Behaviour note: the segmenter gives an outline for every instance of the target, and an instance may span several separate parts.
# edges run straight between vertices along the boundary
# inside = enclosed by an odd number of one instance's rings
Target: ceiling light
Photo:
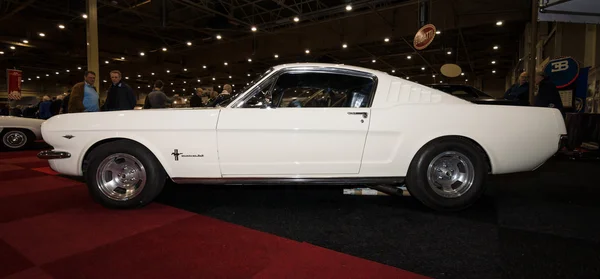
[[[347,5],[346,8],[347,11],[351,11],[352,10],[352,6],[351,5]]]
[[[29,82],[31,79],[32,78],[28,78]]]
[[[201,81],[202,80],[198,79],[197,82],[200,83]]]
[[[229,78],[231,79],[232,77],[230,74]]]
[[[150,85],[146,86],[150,88],[151,86]]]
[[[295,22],[299,22],[299,18],[298,17],[294,17],[293,20]]]
[[[436,31],[436,34],[439,34],[437,35],[441,34],[441,31],[437,30],[439,31]]]
[[[138,75],[138,77],[141,77],[141,75]]]
[[[411,59],[412,58],[409,54],[407,57],[407,59]]]
[[[499,49],[499,46],[494,46],[493,49],[495,50]]]
[[[46,76],[49,76],[49,74],[46,74]]]
[[[3,55],[5,53],[2,51],[0,51],[0,55]]]
[[[187,68],[182,69],[185,71],[187,71]]]
[[[391,40],[389,38],[385,38],[384,41],[384,42],[388,42]]]
[[[425,69],[425,67],[423,67],[420,69],[424,71]]]
[[[224,65],[227,66],[228,64],[228,62],[224,62]]]
[[[468,81],[468,79],[465,79],[465,81]]]
[[[491,61],[491,64],[496,64],[496,61]]]
[[[460,76],[464,76],[464,72],[460,74],[462,75]]]
[[[173,85],[175,83],[171,82],[170,85]]]
[[[392,70],[392,73],[395,73],[395,70]]]
[[[151,75],[155,75],[155,73],[151,73]]]
[[[184,84],[186,84],[186,81],[183,81]]]
[[[186,91],[186,89],[181,89],[184,91]],[[184,99],[184,101],[187,101],[187,99]]]
[[[80,70],[83,68],[79,67],[76,69]]]
[[[372,63],[375,63],[377,61],[374,59],[373,58]]]
[[[256,32],[257,30],[258,29],[254,26],[252,26],[251,29],[251,31]]]
[[[502,21],[498,21],[497,20],[496,25],[499,26],[503,25],[503,22]]]
[[[452,54],[452,51],[448,51],[447,54],[450,55]]]
[[[26,44],[30,43],[27,41],[29,40],[23,40],[22,42]]]
[[[278,58],[279,57],[276,53],[274,56],[274,58]]]
[[[434,78],[437,76],[435,74],[431,76]]]
[[[207,68],[206,65],[203,65],[203,68],[206,69]]]
[[[105,61],[106,64],[109,64],[109,61]]]
[[[167,50],[168,49],[164,47],[163,46],[162,51],[166,52]]]
[[[496,73],[496,70],[493,70],[492,73]]]
[[[411,77],[406,77],[407,80],[411,79],[409,78]]]
[[[167,73],[170,73],[170,70],[166,70]]]
[[[16,48],[14,46],[10,46],[10,49],[14,50]]]
[[[41,37],[45,37],[45,34],[43,33],[39,33],[40,38]]]
[[[137,88],[140,89],[142,87],[138,86]]]
[[[87,19],[88,18],[87,14],[82,14],[82,18]]]
[[[125,57],[121,57],[121,60],[125,60]]]
[[[66,70],[66,72],[70,72],[70,70]]]
[[[252,74],[248,73],[247,76],[250,77],[251,75]]]
[[[252,62],[252,59],[250,58],[249,57],[248,62]]]
[[[125,77],[125,79],[129,79],[129,77]]]
[[[308,50],[307,48],[305,51],[306,54],[309,54],[310,52],[309,48]]]
[[[221,35],[217,35],[216,37],[218,40],[222,39],[222,36]]]
[[[58,73],[60,72],[55,72],[56,75],[60,74]]]
[[[217,78],[213,77],[212,80],[215,81],[216,79]]]
[[[65,29],[65,26],[63,24],[59,24],[58,27],[58,28],[63,29]]]
[[[102,81],[105,83],[108,81],[104,80]]]
[[[146,54],[144,52],[140,52],[140,56],[144,56]]]
[[[39,77],[41,76],[36,76],[37,79],[41,78]]]
[[[343,44],[342,46],[343,48],[347,48],[347,44]]]
[[[193,43],[188,41],[187,44],[189,46],[193,45],[191,44]]]

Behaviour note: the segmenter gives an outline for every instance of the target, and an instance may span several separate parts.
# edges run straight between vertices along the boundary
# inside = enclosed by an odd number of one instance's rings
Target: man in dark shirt
[[[146,98],[144,108],[147,109],[161,108],[165,108],[167,103],[172,103],[173,101],[172,99],[168,98],[164,92],[162,90],[164,86],[164,84],[161,80],[157,80],[154,85],[154,89]]]
[[[528,81],[529,77],[527,71],[520,74],[518,82],[506,91],[504,95],[504,99],[511,100],[519,100],[520,103],[525,104],[529,104],[529,86]]]
[[[190,100],[190,107],[203,107],[204,105],[202,101],[203,89],[201,88],[197,88],[196,92],[197,93],[193,95]]]
[[[538,92],[535,97],[535,101],[534,106],[543,107],[550,107],[558,109],[564,114],[562,100],[559,92],[556,86],[544,72],[537,72],[535,80],[538,87]]]
[[[129,110],[134,108],[137,102],[137,99],[132,89],[129,85],[122,81],[122,76],[121,72],[117,70],[110,71],[110,75],[112,84],[108,91],[106,101],[104,105],[104,110],[108,111],[123,110]]]

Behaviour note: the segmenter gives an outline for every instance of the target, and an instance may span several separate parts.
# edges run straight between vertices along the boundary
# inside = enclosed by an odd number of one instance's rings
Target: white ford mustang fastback
[[[283,183],[350,184],[371,187],[405,184],[410,194],[429,207],[440,210],[459,210],[472,204],[483,194],[487,174],[501,174],[534,170],[556,153],[566,133],[565,124],[560,112],[553,108],[477,105],[425,86],[374,70],[343,65],[302,63],[276,66],[268,70],[238,94],[221,103],[217,108],[191,108],[136,110],[58,115],[46,121],[42,126],[43,139],[55,149],[41,152],[38,156],[49,160],[51,168],[61,174],[84,177],[93,198],[105,206],[113,208],[128,208],[142,206],[152,201],[161,191],[167,178],[178,183],[258,184]]]

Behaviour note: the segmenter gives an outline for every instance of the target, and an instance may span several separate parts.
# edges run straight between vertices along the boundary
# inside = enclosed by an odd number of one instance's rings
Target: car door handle
[[[368,114],[367,112],[348,112],[349,115],[361,115],[364,117],[362,118],[367,118]]]

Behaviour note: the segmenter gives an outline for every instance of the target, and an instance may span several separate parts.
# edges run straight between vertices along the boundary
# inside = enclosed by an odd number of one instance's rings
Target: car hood
[[[197,128],[199,122],[215,122],[222,108],[166,108],[162,109],[152,109],[90,112],[61,114],[48,119],[42,126],[42,132],[59,131],[108,131],[159,130],[163,131],[174,130],[185,130]]]
[[[28,118],[11,116],[0,116],[0,127],[26,127],[35,126],[39,127],[46,120],[32,118]]]

